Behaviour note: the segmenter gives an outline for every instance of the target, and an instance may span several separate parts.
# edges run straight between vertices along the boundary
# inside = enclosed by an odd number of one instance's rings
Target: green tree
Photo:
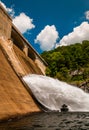
[[[86,40],[81,43],[83,44],[78,43],[67,46],[64,46],[60,47],[60,46],[57,48],[51,51],[45,52],[44,52],[40,55],[45,59],[48,64],[48,66],[46,70],[46,74],[52,77],[55,77],[59,79],[64,81],[69,82],[69,81],[74,83],[75,82],[79,84],[80,82],[88,79],[89,77],[89,41]],[[73,75],[72,76],[72,72],[78,72],[77,74]]]

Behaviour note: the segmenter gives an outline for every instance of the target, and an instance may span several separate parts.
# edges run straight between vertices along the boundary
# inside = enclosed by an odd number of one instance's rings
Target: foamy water
[[[31,74],[31,75],[24,76],[23,79],[28,86],[32,92],[33,94],[40,103],[47,108],[51,110],[55,110],[60,111],[61,106],[64,104],[68,105],[69,111],[87,111],[88,113],[89,109],[89,94],[86,93],[82,90],[76,87],[70,85],[64,82],[62,82],[56,79],[51,78],[46,76],[40,75]]]

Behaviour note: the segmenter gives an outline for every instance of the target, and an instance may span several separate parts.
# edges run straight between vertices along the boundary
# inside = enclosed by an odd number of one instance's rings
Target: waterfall
[[[69,111],[84,111],[88,112],[89,110],[89,94],[84,92],[84,91],[79,88],[78,88],[75,86],[70,85],[64,82],[60,81],[57,79],[53,79],[53,78],[41,75],[32,74],[30,75],[24,76],[23,79],[24,81],[28,86],[32,92],[35,97],[42,105],[50,110],[55,111],[53,110],[58,111],[60,111],[61,106],[64,104],[68,105]]]

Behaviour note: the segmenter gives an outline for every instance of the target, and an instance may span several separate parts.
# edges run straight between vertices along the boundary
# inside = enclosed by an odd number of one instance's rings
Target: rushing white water
[[[48,77],[47,76],[39,75],[31,74],[33,75],[28,75],[23,77],[23,79],[29,87],[31,90],[33,94],[39,102],[47,108],[51,110],[59,110],[59,112],[61,107],[64,103],[65,104],[68,106],[70,112],[71,111],[87,111],[88,113],[89,109],[89,94],[86,93],[82,90],[78,88],[67,84],[67,83],[59,81],[59,80]]]

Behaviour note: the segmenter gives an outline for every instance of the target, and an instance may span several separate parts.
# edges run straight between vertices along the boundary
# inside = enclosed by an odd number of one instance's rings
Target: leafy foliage
[[[59,47],[53,50],[47,52],[43,52],[41,55],[45,60],[48,64],[48,66],[46,70],[46,74],[49,76],[57,78],[60,80],[61,80],[72,83],[72,82],[76,81],[77,83],[79,80],[80,84],[81,82],[89,79],[89,41],[86,40],[81,43],[83,44],[77,43],[69,46],[65,46]]]

